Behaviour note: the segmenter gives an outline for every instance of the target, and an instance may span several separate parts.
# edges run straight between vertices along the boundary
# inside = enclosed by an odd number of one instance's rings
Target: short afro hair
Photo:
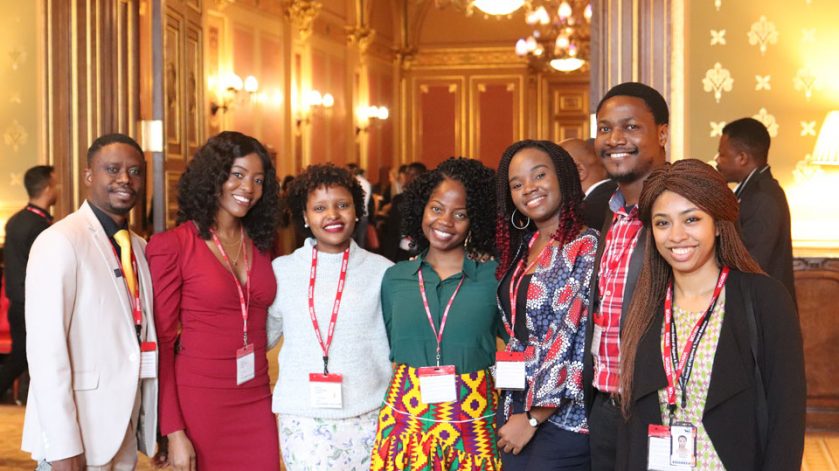
[[[215,223],[223,184],[228,180],[233,162],[237,159],[255,153],[263,163],[264,179],[261,197],[242,219],[243,226],[247,234],[261,251],[265,252],[271,249],[280,222],[279,203],[279,185],[274,164],[263,145],[254,138],[235,131],[226,131],[210,138],[197,152],[189,163],[178,184],[178,201],[179,207],[177,217],[178,224],[193,220],[198,228],[201,238],[207,241],[210,237],[210,230]]]
[[[24,186],[29,198],[34,198],[39,197],[42,193],[49,185],[51,177],[54,172],[54,166],[40,165],[28,169],[24,175]]]
[[[433,191],[446,178],[462,183],[466,191],[467,215],[469,219],[471,236],[467,239],[466,254],[474,259],[481,259],[494,253],[495,237],[494,217],[496,205],[494,186],[495,172],[477,160],[464,157],[450,157],[432,170],[419,176],[406,188],[401,205],[402,218],[402,233],[412,238],[420,251],[426,249],[429,244],[422,230],[422,221],[425,207]]]
[[[310,165],[299,175],[291,181],[288,191],[288,203],[293,220],[308,238],[313,235],[310,229],[306,227],[303,217],[310,193],[322,187],[328,188],[337,186],[347,189],[352,196],[356,219],[360,219],[364,213],[364,201],[365,193],[358,181],[347,168],[339,167],[331,163]]]
[[[768,159],[768,154],[771,142],[771,137],[765,125],[754,118],[746,117],[731,122],[724,126],[722,134],[728,137],[730,144],[738,150],[747,153],[754,159],[757,164],[764,165]]]
[[[625,82],[612,87],[603,97],[600,101],[597,107],[596,113],[599,113],[602,106],[610,98],[618,96],[626,96],[638,98],[644,101],[647,107],[653,115],[656,125],[669,124],[669,111],[668,106],[664,98],[658,91],[651,87],[642,83],[636,82]]]
[[[113,133],[98,137],[89,147],[87,153],[87,164],[90,168],[93,159],[104,146],[116,143],[120,143],[128,145],[135,149],[139,153],[140,158],[144,160],[145,156],[143,151],[139,144],[131,137],[120,133]]]

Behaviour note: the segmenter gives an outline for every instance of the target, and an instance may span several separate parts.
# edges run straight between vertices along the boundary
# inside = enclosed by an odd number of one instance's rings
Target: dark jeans
[[[588,420],[590,432],[591,448],[591,471],[614,471],[616,463],[616,452],[617,434],[621,413],[619,404],[611,399],[609,395],[595,390],[594,400]]]
[[[24,306],[18,303],[10,302],[8,313],[8,317],[12,342],[12,348],[10,353],[0,369],[0,397],[3,397],[16,378],[25,372],[28,366],[26,356],[26,336],[24,312]]]
[[[540,425],[530,442],[516,455],[499,450],[502,460],[502,470],[507,471],[538,471],[547,470],[570,471],[589,471],[590,457],[589,438],[587,434],[570,432],[547,422]],[[506,422],[503,417],[502,407],[499,407],[497,418],[497,426],[499,430]],[[512,410],[519,413],[521,408],[514,404]]]

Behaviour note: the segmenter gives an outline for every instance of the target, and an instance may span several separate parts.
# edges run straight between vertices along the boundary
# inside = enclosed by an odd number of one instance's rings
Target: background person
[[[619,438],[617,469],[647,470],[647,433],[649,424],[690,423],[696,428],[696,469],[787,470],[800,469],[803,452],[806,390],[801,333],[793,301],[780,282],[763,274],[740,240],[737,229],[738,207],[723,178],[708,165],[690,158],[656,170],[648,178],[639,201],[640,218],[653,237],[647,242],[643,269],[624,330],[621,385],[624,417]],[[690,369],[679,366],[692,354],[694,359]],[[661,341],[667,335],[674,339],[671,347]],[[668,362],[675,366],[671,375],[665,367]],[[692,349],[685,348],[691,338]]]
[[[237,132],[226,131],[211,138],[198,151],[182,176],[178,188],[178,226],[150,239],[148,254],[155,290],[155,319],[161,342],[160,375],[160,432],[169,438],[169,460],[176,470],[221,470],[242,469],[279,470],[279,454],[276,423],[272,413],[266,353],[267,340],[266,329],[267,309],[275,297],[276,284],[270,265],[270,252],[278,227],[279,187],[273,163],[265,149],[256,139]]]
[[[498,298],[502,319],[508,335],[507,352],[522,352],[525,363],[525,386],[523,390],[504,390],[497,419],[500,450],[505,470],[588,470],[590,457],[581,372],[585,339],[586,312],[598,236],[597,230],[584,227],[580,211],[582,192],[574,162],[565,150],[552,142],[527,140],[515,143],[506,149],[500,161],[497,179],[499,253],[500,257]]]
[[[608,204],[617,187],[617,183],[609,178],[605,166],[595,152],[594,139],[583,140],[574,138],[561,141],[559,145],[570,154],[576,165],[579,174],[583,195],[583,203],[581,210],[583,221],[589,227],[599,230],[603,228],[606,216],[610,213]]]
[[[268,329],[271,346],[282,336],[285,340],[279,355],[279,377],[273,395],[273,410],[278,416],[283,460],[288,470],[333,469],[354,470],[369,469],[379,407],[391,374],[388,343],[382,316],[380,289],[382,277],[393,262],[360,248],[351,236],[362,214],[363,191],[357,180],[345,169],[326,164],[310,166],[294,180],[289,192],[289,202],[294,222],[310,235],[303,246],[290,255],[275,259],[273,263],[278,289],[274,302],[269,309]],[[340,404],[324,404],[315,400],[310,389],[323,386],[310,380],[310,374],[320,375],[326,370],[333,375],[340,375]],[[312,308],[318,325],[312,325]],[[333,338],[329,333],[334,325]]]

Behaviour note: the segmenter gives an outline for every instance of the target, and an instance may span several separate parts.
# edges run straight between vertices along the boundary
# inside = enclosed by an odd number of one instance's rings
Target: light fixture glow
[[[496,16],[502,16],[511,14],[516,11],[524,5],[525,0],[474,0],[472,4],[474,7],[486,14]]]
[[[571,72],[580,69],[585,63],[585,61],[579,58],[573,57],[566,58],[558,58],[550,60],[550,66],[558,71],[565,72]]]
[[[834,166],[839,165],[839,111],[835,110],[828,113],[822,125],[813,151],[812,160],[813,164]]]

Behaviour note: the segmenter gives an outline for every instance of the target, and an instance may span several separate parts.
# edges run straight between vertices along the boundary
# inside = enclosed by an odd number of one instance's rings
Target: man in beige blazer
[[[127,135],[112,134],[97,138],[88,151],[84,182],[87,187],[87,200],[80,209],[45,230],[34,242],[27,269],[25,318],[28,335],[27,350],[31,380],[23,434],[22,449],[31,453],[41,469],[66,470],[130,470],[136,467],[138,449],[149,456],[155,452],[157,423],[156,336],[153,321],[152,285],[145,257],[145,241],[133,233],[117,233],[127,227],[129,212],[144,192],[145,164],[141,147]],[[126,273],[120,254],[133,252],[132,273]]]

